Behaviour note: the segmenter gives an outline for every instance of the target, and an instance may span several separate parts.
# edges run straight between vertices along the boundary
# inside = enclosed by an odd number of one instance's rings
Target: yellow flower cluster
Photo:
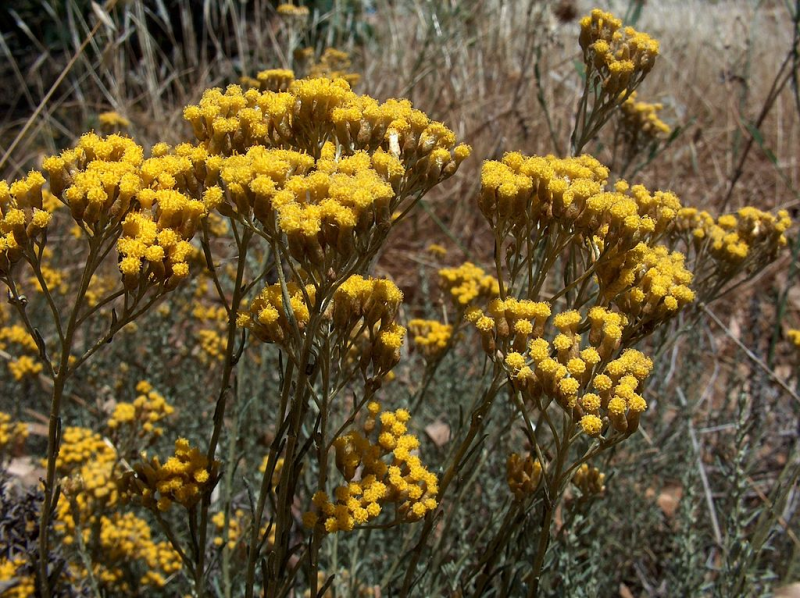
[[[287,310],[284,305],[281,284],[277,283],[265,287],[253,300],[249,307],[249,312],[239,312],[236,323],[241,327],[249,328],[259,340],[283,345],[287,344],[293,335]],[[286,284],[292,314],[300,332],[304,330],[310,318],[310,312],[303,291],[297,284],[291,282]],[[309,285],[304,289],[313,305],[315,294],[314,286]]]
[[[111,224],[122,223],[122,234],[117,243],[120,270],[128,290],[154,282],[165,283],[170,289],[189,274],[188,259],[196,253],[190,242],[201,220],[207,213],[205,202],[193,197],[200,197],[201,183],[207,177],[217,177],[219,165],[208,159],[205,149],[183,144],[173,150],[164,143],[154,146],[151,157],[145,160],[142,148],[128,138],[117,135],[102,138],[91,132],[81,138],[76,147],[44,160],[43,167],[49,174],[51,191],[69,206],[73,217],[80,226],[97,236]]]
[[[178,572],[183,566],[179,555],[168,542],[153,542],[151,535],[151,530],[147,522],[131,513],[116,513],[100,518],[98,529],[99,546],[102,550],[102,559],[92,564],[95,577],[102,586],[115,592],[130,592],[131,588],[125,573],[138,564],[146,570],[139,579],[139,585],[144,587],[159,588],[165,587],[170,576]],[[83,534],[88,534],[90,530],[86,529]]]
[[[162,465],[158,457],[147,460],[143,454],[143,461],[134,465],[135,477],[129,477],[127,487],[130,494],[137,497],[146,508],[167,511],[174,501],[188,508],[195,505],[205,493],[211,491],[217,480],[220,464],[217,460],[211,461],[195,447],[191,447],[188,439],[180,438],[175,442],[175,453]]]
[[[326,48],[318,61],[314,61],[314,48],[305,48],[294,51],[294,57],[300,65],[300,70],[307,72],[307,78],[342,79],[352,86],[356,85],[360,79],[360,74],[350,72],[352,62],[348,53],[332,48]],[[286,92],[295,80],[295,71],[288,69],[267,69],[257,73],[256,78],[242,77],[241,83],[251,88],[255,88],[261,91]]]
[[[736,214],[725,214],[715,220],[709,213],[686,207],[679,212],[677,232],[691,232],[692,242],[697,252],[707,249],[719,277],[728,278],[743,270],[754,270],[774,260],[778,252],[787,242],[785,234],[793,222],[787,211],[781,210],[775,215],[748,206],[740,209]]]
[[[577,234],[577,240],[582,244],[592,238],[600,250],[626,250],[641,241],[655,239],[667,231],[681,208],[680,201],[673,193],[656,191],[653,195],[642,185],[629,186],[625,181],[618,182],[612,192],[606,189],[608,169],[590,155],[562,159],[551,155],[527,157],[518,153],[508,153],[501,162],[485,161],[482,171],[479,208],[492,227],[501,234],[510,234],[520,237],[545,231],[558,234],[547,227],[557,225],[567,233]]]
[[[626,315],[651,331],[655,325],[675,316],[679,311],[694,300],[695,295],[688,285],[692,282],[693,274],[685,268],[685,256],[678,252],[670,253],[666,246],[659,245],[653,248],[641,242],[634,248],[611,259],[600,262],[597,266],[597,277],[600,287],[601,296],[615,304]]]
[[[538,487],[542,477],[542,467],[540,461],[529,455],[524,459],[516,453],[512,453],[507,460],[507,482],[510,489],[516,500],[521,501],[533,494]]]
[[[117,135],[110,135],[104,139],[94,133],[87,133],[81,137],[76,147],[65,151],[59,155],[46,158],[43,162],[43,169],[49,173],[50,191],[70,208],[71,213],[76,222],[96,235],[110,224],[120,222],[128,211],[133,200],[142,187],[139,171],[143,161],[143,148],[130,139]]]
[[[372,366],[372,379],[384,379],[400,359],[400,350],[405,339],[406,328],[394,322],[404,295],[390,280],[365,278],[355,274],[348,279],[334,292],[332,316],[335,333],[347,350],[341,356],[346,363],[342,364],[343,370],[347,362],[354,362],[359,365],[364,376],[368,376],[368,367]]]
[[[584,496],[591,496],[601,494],[605,491],[605,474],[601,473],[598,468],[591,467],[585,463],[578,467],[573,476],[572,481]]]
[[[248,527],[251,525],[250,519],[242,509],[238,509],[229,516],[228,525],[228,536],[227,549],[233,550],[239,541],[247,532]],[[223,536],[225,523],[225,513],[221,511],[213,515],[211,519],[217,534],[213,540],[214,545],[219,547],[223,546],[224,542]],[[272,525],[267,542],[268,547],[274,545],[275,527]],[[267,531],[267,525],[263,525],[260,531],[262,537]]]
[[[14,347],[12,353],[18,356],[8,361],[7,366],[10,373],[16,381],[21,381],[27,378],[37,376],[43,369],[43,364],[34,356],[38,355],[38,349],[36,343],[24,327],[17,325],[11,325],[0,328],[0,350],[10,350],[9,344]]]
[[[258,72],[255,78],[245,77],[242,78],[242,83],[260,90],[260,91],[285,92],[288,90],[289,86],[295,79],[294,71],[289,69],[269,69]]]
[[[303,520],[307,527],[321,526],[328,533],[353,530],[356,526],[362,526],[378,517],[385,503],[396,503],[398,515],[408,521],[417,520],[437,508],[438,478],[425,468],[418,456],[411,454],[419,448],[419,440],[408,432],[409,413],[402,409],[392,412],[382,412],[378,402],[368,404],[368,416],[364,425],[364,433],[356,430],[334,440],[336,452],[336,465],[348,484],[336,487],[333,500],[321,489],[311,499],[316,510],[305,513]],[[375,443],[369,438],[373,430],[377,436]],[[391,456],[388,462],[383,460]]]
[[[235,152],[241,154],[254,145],[303,151],[318,158],[326,141],[334,142],[337,155],[348,155],[359,150],[366,150],[371,153],[380,148],[401,161],[405,170],[401,174],[398,189],[410,190],[409,183],[429,188],[453,173],[470,152],[468,146],[456,145],[455,135],[441,123],[431,121],[423,112],[414,109],[408,100],[389,100],[381,104],[372,98],[355,94],[344,79],[313,78],[292,81],[287,92],[259,91],[253,88],[245,92],[238,86],[229,86],[226,90],[212,89],[205,92],[199,104],[186,107],[183,115],[192,125],[196,136],[211,154],[231,155]]]
[[[24,443],[28,436],[29,432],[27,424],[19,422],[13,422],[7,413],[0,412],[0,456],[4,456],[9,452]]]
[[[282,3],[277,8],[277,13],[283,17],[303,20],[309,16],[309,9],[304,6],[296,6],[290,3]]]
[[[45,177],[38,171],[31,171],[26,177],[13,182],[10,186],[4,181],[0,181],[0,274],[7,274],[15,262],[19,260],[29,241],[47,227],[51,219],[51,213],[43,207],[43,193],[42,188],[45,183]]]
[[[174,409],[161,394],[154,390],[149,382],[142,380],[137,384],[136,389],[139,394],[132,403],[124,402],[119,402],[108,422],[109,428],[117,431],[124,426],[134,431],[141,438],[149,436],[156,438],[163,434],[163,429],[156,424],[173,413]]]
[[[433,363],[441,359],[448,347],[453,333],[453,326],[443,324],[435,320],[412,319],[408,325],[409,330],[413,336],[414,343],[419,349],[426,361]]]
[[[524,351],[530,338],[538,338],[543,335],[545,325],[551,314],[551,308],[547,303],[509,298],[505,300],[494,299],[490,302],[486,313],[476,307],[469,310],[466,315],[466,320],[474,324],[480,335],[484,350],[490,354],[494,353],[499,341],[500,348],[505,351]]]
[[[787,331],[787,336],[792,345],[797,349],[800,349],[800,330],[796,329],[791,329]]]
[[[374,255],[393,223],[392,213],[403,213],[429,189],[454,173],[471,151],[466,145],[456,145],[455,134],[441,123],[434,122],[404,99],[382,102],[353,93],[345,80],[319,77],[291,81],[285,91],[242,90],[240,86],[207,90],[198,104],[189,106],[183,111],[200,143],[199,150],[207,152],[204,201],[207,211],[216,208],[224,215],[252,223],[253,217],[261,223],[268,239],[275,239],[300,265],[304,282],[311,278],[318,286],[329,276],[343,276],[357,268],[359,259]],[[288,73],[272,73],[268,76],[288,80]],[[207,168],[212,161],[219,171]],[[216,178],[207,175],[214,170]]]
[[[349,347],[359,345],[359,364],[365,374],[368,366],[372,365],[374,376],[380,378],[389,372],[398,362],[406,330],[394,321],[403,297],[402,293],[390,280],[365,278],[355,274],[346,280],[334,291],[332,304],[325,312],[325,317],[332,320],[334,333]],[[280,284],[266,286],[250,305],[249,312],[240,312],[237,320],[238,326],[250,328],[260,340],[285,345],[294,337],[285,308]],[[287,288],[293,315],[301,334],[309,321],[310,313],[303,290],[313,306],[315,299],[315,289],[309,285],[304,290],[294,283],[289,282]],[[346,349],[341,357],[347,359]]]
[[[63,433],[60,450],[56,462],[57,472],[67,478],[64,488],[65,498],[58,503],[58,515],[54,528],[64,535],[63,543],[70,544],[74,543],[77,524],[84,528],[90,527],[105,510],[117,506],[119,499],[119,492],[114,476],[118,457],[115,449],[98,434],[87,428],[75,427],[66,427]],[[74,512],[71,506],[73,501],[78,511]]]
[[[152,282],[166,283],[167,288],[173,288],[189,274],[189,260],[196,252],[190,242],[207,210],[204,202],[187,193],[191,188],[195,165],[190,157],[165,153],[150,158],[143,163],[141,170],[142,183],[147,186],[137,194],[138,209],[129,213],[123,221],[122,234],[117,246],[120,256],[120,268],[127,289],[131,290]],[[155,147],[154,152],[167,152],[168,147]],[[202,150],[193,158],[203,161]]]
[[[233,515],[229,517],[228,526],[228,538],[227,549],[233,550],[244,531],[245,527],[242,523],[245,515],[244,510],[237,509]],[[211,519],[218,535],[214,537],[213,542],[215,546],[222,546],[224,542],[223,535],[225,520],[225,513],[221,511],[214,515]]]
[[[652,361],[637,350],[627,349],[617,359],[611,359],[619,349],[627,322],[625,316],[602,307],[593,307],[585,320],[579,312],[572,310],[559,313],[552,320],[558,332],[552,341],[536,336],[518,351],[513,344],[502,352],[504,366],[515,388],[523,393],[524,397],[540,405],[543,397],[554,400],[580,424],[584,432],[591,436],[599,436],[608,421],[619,433],[631,433],[638,427],[639,417],[648,405],[639,393],[652,368]],[[497,324],[498,317],[481,316],[474,320],[481,334],[497,340],[508,325]],[[495,341],[483,345],[494,359]],[[480,329],[485,321],[487,330]],[[508,338],[516,338],[509,333]]]
[[[488,274],[481,268],[468,261],[456,268],[444,268],[439,270],[440,287],[449,294],[458,309],[462,310],[481,301],[495,297],[499,294],[499,283],[497,279]]]
[[[92,564],[93,575],[102,586],[114,592],[126,592],[130,590],[128,581],[133,567],[139,564],[147,570],[138,582],[143,586],[162,587],[167,584],[167,578],[181,568],[180,558],[167,542],[156,543],[151,538],[151,532],[147,522],[133,515],[114,512],[119,506],[118,482],[114,472],[118,459],[116,450],[97,434],[86,428],[69,427],[64,430],[61,447],[56,463],[58,472],[66,477],[62,484],[64,495],[58,504],[54,528],[61,534],[64,545],[74,545],[79,528],[84,544],[88,546],[94,538],[102,552],[103,558]]]
[[[626,101],[621,104],[621,110],[620,114],[623,131],[625,135],[629,136],[631,145],[637,148],[642,141],[646,145],[655,139],[670,135],[672,129],[659,118],[658,114],[663,108],[663,104],[636,101],[636,92],[632,92]]]
[[[356,85],[361,78],[359,74],[350,72],[352,64],[349,53],[330,47],[324,50],[318,62],[312,63],[308,69],[308,78],[318,78],[343,79],[352,86]]]
[[[403,294],[397,286],[391,281],[384,279],[365,278],[359,275],[352,275],[334,292],[333,320],[337,328],[345,331],[354,328],[362,319],[368,328],[378,324],[383,328],[393,323],[403,299]]]
[[[23,572],[26,567],[26,561],[22,558],[8,558],[4,556],[0,560],[0,586],[4,587],[9,586],[3,593],[4,598],[30,598],[36,595],[33,575],[27,575]]]
[[[86,304],[90,307],[95,307],[102,299],[106,297],[114,291],[119,283],[119,276],[101,275],[96,274],[91,280],[85,295]]]
[[[43,370],[43,366],[41,363],[30,356],[24,355],[8,363],[9,370],[15,380],[20,381],[26,378],[37,376]]]
[[[108,132],[121,129],[127,129],[130,125],[130,121],[126,118],[115,111],[109,111],[98,114],[98,118],[101,128]]]
[[[200,358],[203,363],[208,363],[224,359],[227,345],[227,339],[214,329],[199,329],[196,334],[200,347]]]
[[[652,68],[659,53],[659,43],[645,33],[639,32],[631,27],[623,27],[621,20],[608,13],[595,8],[590,14],[581,20],[581,30],[579,40],[584,56],[584,60],[588,71],[596,70],[606,93],[617,95],[624,91],[635,88]],[[592,72],[587,72],[587,77],[592,76]]]
[[[98,434],[87,428],[77,427],[68,427],[63,430],[60,449],[56,461],[56,469],[61,475],[71,476],[77,473],[81,476],[83,487],[82,497],[89,499],[95,499],[113,506],[117,501],[118,493],[111,474],[117,459],[116,450]]]

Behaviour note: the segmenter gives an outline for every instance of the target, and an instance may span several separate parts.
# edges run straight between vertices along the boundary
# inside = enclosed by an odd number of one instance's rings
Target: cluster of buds
[[[291,23],[297,25],[301,25],[305,22],[309,15],[309,9],[304,6],[299,6],[289,3],[282,3],[277,8],[277,14]]]
[[[132,202],[143,185],[139,172],[143,161],[143,148],[130,139],[115,134],[102,138],[94,133],[89,133],[81,137],[75,148],[63,151],[60,155],[47,158],[42,162],[43,169],[48,172],[51,192],[70,208],[72,216],[78,224],[85,227],[94,235],[100,234],[108,225],[120,222],[128,212]]]
[[[330,47],[324,50],[318,61],[307,66],[308,78],[327,78],[336,79],[341,78],[348,82],[351,86],[355,86],[361,78],[359,74],[351,72],[352,63],[349,53]]]
[[[114,111],[106,111],[108,112],[103,112],[98,115],[98,120],[101,130],[105,133],[111,133],[129,128],[131,123],[127,118]]]
[[[40,172],[32,171],[24,178],[16,181],[10,186],[4,181],[0,181],[0,275],[7,274],[14,263],[18,261],[31,239],[42,232],[50,222],[52,213],[43,207],[43,186],[46,181]]]
[[[167,402],[163,395],[154,390],[149,382],[142,380],[137,384],[136,389],[139,394],[132,403],[126,402],[118,402],[108,422],[108,427],[122,435],[121,429],[126,428],[140,438],[152,437],[154,439],[160,437],[163,433],[163,428],[156,425],[174,412],[174,408]]]
[[[481,268],[468,261],[456,268],[444,268],[439,270],[439,284],[443,291],[449,294],[456,307],[461,311],[482,301],[496,297],[499,293],[499,283],[497,279],[488,274]]]
[[[520,455],[512,452],[507,461],[507,481],[509,488],[516,500],[522,501],[533,494],[540,484],[542,477],[542,466],[539,460],[534,458],[530,455],[523,459]]]
[[[382,279],[363,278],[359,275],[352,275],[333,292],[333,299],[323,315],[330,327],[341,362],[351,361],[352,349],[358,348],[358,363],[366,377],[368,368],[372,367],[372,376],[379,378],[388,373],[398,362],[406,330],[394,321],[404,295],[393,282]],[[240,312],[237,325],[251,329],[260,340],[284,345],[291,342],[293,334],[280,283],[265,287],[249,306],[248,312]],[[310,318],[310,308],[314,307],[316,292],[314,287],[309,285],[303,289],[291,281],[287,286],[293,316],[299,332],[303,333]]]
[[[400,360],[400,350],[404,341],[406,330],[395,321],[404,294],[390,280],[366,278],[356,275],[347,279],[334,293],[332,316],[334,333],[339,340],[336,345],[344,348],[340,357],[343,362],[353,361],[357,363],[366,378],[380,379],[387,375]]]
[[[241,509],[236,509],[228,518],[227,542],[226,547],[230,550],[234,550],[239,543],[246,535],[249,527],[252,523],[251,518],[248,513]],[[211,517],[211,521],[214,527],[216,534],[213,540],[214,545],[220,547],[225,543],[224,537],[225,523],[225,512],[219,511]],[[275,530],[274,526],[269,526],[269,535],[266,539],[267,546],[274,546]],[[268,525],[264,524],[259,532],[262,538],[268,531]]]
[[[188,439],[180,438],[175,442],[175,453],[162,464],[157,456],[147,461],[143,454],[143,461],[134,464],[134,475],[126,474],[123,478],[123,485],[126,491],[126,497],[133,497],[140,501],[144,507],[152,510],[167,511],[175,501],[188,509],[192,507],[208,492],[212,490],[217,481],[221,463],[215,460],[211,461],[195,447],[191,447]]]
[[[421,189],[426,190],[453,174],[471,151],[466,145],[456,145],[455,134],[442,124],[431,120],[405,100],[392,100],[382,103],[369,97],[355,94],[344,79],[315,78],[292,81],[285,92],[250,90],[244,91],[238,86],[229,86],[226,91],[212,89],[205,92],[199,104],[186,107],[183,115],[192,124],[196,137],[209,152],[223,155],[242,154],[255,144],[270,148],[297,149],[318,158],[326,141],[335,143],[336,154],[346,156],[362,149],[372,154],[379,148],[397,158],[403,165],[403,184],[399,186],[404,196]]]
[[[408,327],[413,337],[414,344],[418,347],[427,363],[434,363],[438,361],[442,358],[449,347],[453,332],[453,326],[444,324],[435,320],[414,319],[409,322]]]
[[[415,521],[437,508],[438,478],[426,469],[418,456],[411,454],[419,448],[419,440],[406,430],[411,415],[403,409],[392,412],[382,412],[378,402],[368,404],[368,415],[362,431],[356,430],[335,439],[336,465],[347,483],[336,487],[332,501],[324,490],[319,491],[311,498],[315,509],[306,513],[303,518],[304,524],[312,528],[318,526],[328,533],[349,531],[378,517],[386,503],[396,503],[398,516],[407,521]],[[376,441],[369,440],[373,433],[378,437]]]
[[[629,349],[617,357],[628,321],[625,316],[602,307],[593,307],[584,319],[578,311],[570,310],[554,315],[553,324],[557,331],[552,341],[540,336],[535,336],[517,351],[515,345],[507,340],[498,352],[495,347],[500,345],[496,341],[488,348],[490,357],[500,359],[514,387],[526,398],[541,408],[545,408],[553,400],[578,422],[585,433],[591,436],[599,436],[609,423],[618,433],[630,434],[638,427],[639,417],[648,405],[639,393],[652,368],[651,360],[638,351]],[[491,316],[481,316],[474,321],[481,335],[496,338],[499,331]],[[486,333],[480,328],[483,318],[493,322]]]
[[[75,540],[75,534],[79,524],[82,529],[96,521],[98,517],[107,510],[117,506],[120,496],[114,474],[118,459],[117,452],[103,437],[89,429],[78,427],[66,427],[63,432],[60,449],[56,462],[56,468],[59,474],[64,477],[62,485],[65,499],[58,502],[58,516],[53,528],[64,535],[65,544],[72,544]]]
[[[632,92],[620,107],[620,121],[624,142],[632,153],[641,151],[649,146],[658,139],[669,136],[671,132],[671,128],[659,118],[658,113],[663,109],[663,105],[659,103],[650,103],[636,100],[636,92]]]
[[[251,303],[247,312],[239,312],[237,319],[238,326],[249,328],[261,342],[269,342],[284,345],[288,344],[293,336],[291,321],[284,304],[283,292],[280,283],[266,286]],[[315,292],[314,288],[310,285],[303,289],[291,282],[286,285],[292,316],[300,332],[304,330],[310,318],[309,306],[306,301],[306,293],[313,303]]]
[[[266,69],[257,73],[255,78],[249,77],[242,77],[241,83],[251,88],[255,88],[260,91],[285,92],[288,90],[289,86],[295,79],[295,74],[293,70],[287,69]]]
[[[13,422],[10,416],[6,413],[0,411],[0,458],[5,456],[24,443],[28,436],[28,426],[20,422]]]
[[[641,243],[632,249],[607,260],[598,263],[597,275],[601,296],[613,303],[634,322],[640,325],[643,332],[650,332],[659,324],[674,317],[695,299],[695,293],[687,286],[693,281],[693,274],[685,268],[685,256],[678,252],[670,252],[666,246],[660,245],[653,247]]]
[[[595,246],[595,253],[612,250],[625,251],[640,242],[656,239],[668,230],[682,204],[671,192],[650,192],[641,185],[630,186],[624,181],[617,182],[612,190],[607,189],[608,169],[590,155],[560,159],[551,155],[527,157],[518,153],[508,153],[500,162],[488,161],[483,165],[479,208],[496,233],[502,236],[509,235],[519,239],[547,230],[552,234],[572,234],[581,247],[590,239]]]
[[[486,313],[476,307],[469,309],[466,314],[466,320],[474,324],[481,337],[483,349],[491,356],[499,346],[503,352],[513,351],[524,351],[530,338],[540,338],[544,333],[544,327],[551,314],[551,308],[547,303],[511,298],[504,300],[495,298],[490,302]]]
[[[4,596],[8,598],[27,598],[36,594],[36,585],[34,576],[27,574],[30,564],[29,560],[22,556],[14,558],[9,558],[4,556],[0,558],[0,584],[5,588]]]
[[[103,558],[92,564],[94,577],[108,591],[114,593],[129,593],[131,589],[128,577],[135,564],[141,566],[146,570],[139,579],[139,585],[143,587],[162,588],[166,586],[169,578],[182,569],[182,560],[169,542],[153,542],[151,535],[151,530],[147,522],[132,513],[116,513],[100,517],[95,527]]]
[[[581,31],[579,39],[587,69],[587,77],[597,77],[604,91],[613,97],[635,88],[652,69],[659,52],[659,43],[645,33],[639,32],[631,27],[623,27],[621,20],[608,13],[595,8],[590,14],[581,20]]]
[[[585,463],[578,467],[573,475],[572,481],[585,497],[600,495],[605,491],[605,474],[601,473],[598,468],[592,467]]]
[[[669,239],[672,244],[684,244],[696,277],[706,282],[699,290],[703,301],[711,301],[723,291],[727,285],[741,274],[750,274],[758,271],[776,259],[779,252],[787,243],[786,233],[792,224],[788,211],[780,210],[775,215],[749,206],[740,209],[736,214],[726,214],[715,218],[708,212],[686,207],[679,211],[675,226]]]
[[[9,350],[15,356],[7,362],[8,370],[14,379],[18,381],[37,376],[43,369],[43,365],[38,358],[39,351],[36,342],[22,325],[13,325],[0,327],[0,350]]]

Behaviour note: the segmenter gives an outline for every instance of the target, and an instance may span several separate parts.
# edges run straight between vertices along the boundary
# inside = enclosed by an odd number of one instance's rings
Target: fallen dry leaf
[[[621,583],[619,587],[619,594],[620,598],[634,598],[634,596],[630,589],[623,583]]]
[[[450,441],[450,426],[446,423],[438,419],[424,428],[427,434],[437,447],[441,447]]]
[[[775,598],[800,598],[800,583],[794,583],[790,585],[780,588],[775,591]]]
[[[35,461],[28,457],[16,458],[11,460],[7,468],[8,474],[17,479],[22,486],[30,487],[35,486],[41,478],[45,477],[45,470]]]
[[[658,505],[666,516],[670,518],[674,516],[677,509],[683,493],[683,489],[681,485],[677,484],[668,484],[663,488],[656,501]]]

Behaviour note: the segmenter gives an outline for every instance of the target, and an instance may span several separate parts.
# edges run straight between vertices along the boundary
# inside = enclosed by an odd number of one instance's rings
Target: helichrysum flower
[[[13,422],[10,416],[6,413],[0,411],[0,457],[7,455],[11,451],[25,442],[29,432],[26,424],[19,422]]]
[[[446,325],[434,320],[428,320],[414,319],[409,322],[409,327],[414,343],[428,362],[435,362],[442,358],[449,345],[453,333],[453,329],[452,325]]]
[[[128,138],[113,134],[103,139],[94,133],[88,133],[79,139],[76,147],[44,160],[43,169],[49,173],[50,191],[69,207],[73,218],[97,234],[110,223],[119,222],[127,212],[134,198],[142,186],[139,170],[143,161],[143,148]]]
[[[755,272],[775,259],[780,251],[787,243],[786,232],[793,223],[787,211],[781,210],[774,214],[762,211],[754,207],[748,206],[740,209],[736,214],[725,214],[716,219],[707,212],[691,208],[685,208],[679,211],[676,227],[671,236],[675,239],[682,237],[688,249],[693,252],[694,269],[708,282],[702,290],[704,300],[709,300],[739,274]]]
[[[355,430],[335,440],[336,465],[347,483],[336,487],[332,499],[322,489],[312,496],[313,509],[302,518],[307,527],[319,526],[327,533],[350,531],[377,518],[387,503],[396,503],[399,516],[408,521],[415,521],[437,508],[438,482],[437,476],[426,469],[418,456],[411,453],[420,447],[417,437],[408,433],[409,413],[403,409],[381,413],[379,403],[373,403],[368,406],[370,425],[364,427],[365,434]],[[354,480],[357,469],[361,472],[358,481]],[[376,440],[369,439],[374,432]],[[383,459],[390,457],[388,462]]]
[[[106,131],[112,131],[122,129],[127,129],[130,125],[130,121],[126,118],[115,111],[109,111],[98,114],[98,120],[102,128]]]
[[[457,268],[446,268],[439,270],[440,286],[448,293],[458,308],[463,309],[480,301],[497,296],[499,292],[499,284],[497,279],[488,274],[481,268],[469,262],[466,262]]]
[[[587,66],[587,77],[593,77],[593,70],[600,80],[603,90],[610,94],[615,94],[635,88],[652,68],[659,53],[659,43],[648,35],[638,31],[631,27],[623,27],[621,20],[608,13],[595,8],[590,14],[581,20],[580,44],[584,54],[584,61]]]
[[[4,181],[0,181],[0,274],[8,273],[15,262],[19,260],[24,249],[30,240],[46,229],[51,219],[51,212],[43,207],[43,188],[45,177],[39,171],[31,171],[27,176],[14,182],[10,186]]]
[[[523,397],[541,405],[542,398],[552,399],[571,415],[585,433],[597,437],[610,425],[617,432],[628,435],[637,429],[640,415],[648,406],[640,393],[652,367],[652,361],[640,352],[632,349],[620,350],[625,331],[636,325],[624,315],[599,306],[591,308],[585,316],[574,310],[561,311],[552,318],[557,332],[551,342],[543,337],[550,317],[550,308],[545,304],[508,299],[504,302],[496,300],[489,306],[494,316],[479,316],[474,322],[479,334],[490,338],[489,347],[484,341],[484,348],[493,360],[502,356],[502,364],[514,388],[522,392]],[[524,329],[525,335],[514,334],[510,329]]]
[[[796,348],[800,348],[800,330],[796,329],[791,329],[787,331],[787,336],[792,345]]]
[[[229,550],[233,550],[239,542],[248,533],[248,528],[251,523],[246,513],[241,509],[237,509],[228,516],[228,540],[226,545]],[[221,511],[214,514],[211,518],[216,534],[213,540],[214,546],[223,546],[224,542],[225,516],[225,512]],[[268,546],[274,545],[275,531],[274,526],[269,526],[265,524],[260,531],[262,538],[269,528],[269,536],[266,540]]]
[[[539,485],[542,477],[542,467],[540,461],[534,458],[530,455],[523,459],[520,455],[512,452],[507,461],[507,480],[509,488],[517,500],[521,501],[533,494]]]
[[[35,590],[34,575],[26,573],[27,563],[26,559],[20,557],[11,559],[4,556],[0,560],[0,585],[7,586],[5,585],[14,582],[8,589],[4,591],[3,596],[9,598],[28,598],[35,595]]]
[[[330,47],[324,50],[318,61],[312,64],[308,68],[308,78],[317,78],[321,77],[335,79],[340,78],[345,80],[352,86],[356,85],[360,79],[360,75],[351,71],[352,64],[349,53]]]
[[[163,428],[156,425],[174,412],[174,408],[167,402],[163,395],[154,390],[152,386],[146,381],[142,379],[137,385],[135,390],[139,393],[132,403],[124,402],[117,403],[114,411],[108,422],[109,428],[119,432],[120,428],[126,427],[141,438],[151,436],[157,438],[163,434]]]
[[[166,512],[175,501],[188,509],[196,504],[204,494],[212,489],[216,482],[220,465],[219,461],[210,461],[197,447],[191,447],[189,441],[180,437],[175,443],[175,453],[162,464],[157,456],[134,465],[136,476],[126,478],[128,492],[139,499],[145,507]]]
[[[578,467],[573,475],[572,481],[584,496],[589,496],[602,494],[605,490],[604,480],[606,475],[602,473],[596,468],[592,467],[585,463]]]
[[[167,585],[169,578],[182,569],[182,561],[169,542],[156,542],[152,539],[150,527],[146,521],[131,513],[110,513],[106,515],[100,514],[92,518],[90,526],[84,529],[85,542],[90,539],[90,532],[103,556],[92,563],[93,574],[99,585],[112,594],[126,594],[132,591],[130,580],[135,572],[139,573],[138,584],[143,587],[162,588]]]
[[[634,91],[621,106],[621,120],[623,132],[630,137],[630,143],[635,146],[646,145],[657,138],[668,136],[671,132],[671,128],[659,118],[658,114],[663,108],[663,104],[637,101],[637,95]]]
[[[586,155],[561,159],[553,156],[539,157],[527,157],[518,153],[509,153],[500,161],[485,161],[482,171],[481,192],[478,202],[482,214],[498,233],[515,237],[557,227],[566,233],[576,235],[575,241],[584,244],[587,237],[608,251],[612,248],[628,249],[639,242],[657,238],[669,229],[681,206],[677,196],[668,192],[656,192],[652,194],[640,185],[630,186],[624,181],[617,183],[612,191],[607,188],[608,169],[593,157]]]

